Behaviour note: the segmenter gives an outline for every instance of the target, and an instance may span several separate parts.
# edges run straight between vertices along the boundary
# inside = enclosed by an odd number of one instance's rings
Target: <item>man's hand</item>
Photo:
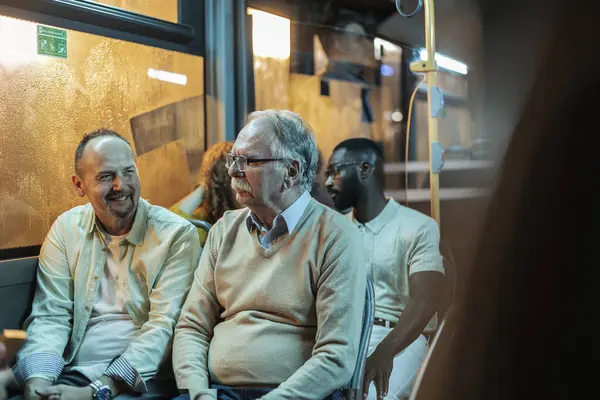
[[[49,386],[43,389],[37,390],[36,391],[37,394],[45,399],[50,400],[92,400],[93,396],[93,391],[92,387],[88,386],[82,387],[76,387],[64,385],[59,385],[55,386]]]
[[[377,392],[378,399],[383,399],[387,394],[389,384],[389,380],[393,366],[394,352],[380,345],[375,350],[367,359],[365,369],[365,373],[363,383],[363,397],[366,398],[368,393],[370,382],[374,381]]]
[[[9,368],[4,370],[0,371],[0,400],[5,400],[8,398],[7,394],[6,387],[12,378],[12,372]]]
[[[0,370],[0,400],[6,400],[8,397],[6,389],[6,387],[12,378],[13,375],[11,370],[9,369],[2,369],[4,370]]]
[[[24,396],[25,400],[40,400],[41,396],[36,393],[39,390],[43,390],[48,387],[52,386],[52,382],[48,380],[40,378],[31,378],[26,381],[24,391]]]
[[[12,373],[10,369],[0,369],[0,400],[6,400],[7,396],[6,387],[12,378]],[[5,347],[3,343],[0,342],[0,364],[1,366],[4,362]]]

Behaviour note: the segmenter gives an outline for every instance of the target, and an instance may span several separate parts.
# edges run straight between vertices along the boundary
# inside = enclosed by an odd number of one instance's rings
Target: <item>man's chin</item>
[[[237,202],[241,205],[246,207],[249,205],[253,203],[254,198],[251,194],[251,193],[244,191],[237,191],[235,197]]]
[[[125,210],[112,208],[109,207],[109,214],[113,216],[122,219],[126,218],[132,215],[134,210],[133,208]]]
[[[137,204],[133,204],[132,202],[128,202],[124,204],[115,204],[113,205],[109,203],[108,206],[108,210],[110,214],[118,218],[126,218],[130,216],[135,213],[136,207]]]

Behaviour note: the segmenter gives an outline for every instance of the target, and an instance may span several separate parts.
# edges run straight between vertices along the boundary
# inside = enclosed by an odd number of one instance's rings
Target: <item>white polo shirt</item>
[[[364,242],[368,253],[369,267],[373,280],[375,295],[375,317],[396,323],[408,303],[410,297],[409,276],[414,273],[426,271],[437,271],[445,273],[439,248],[440,235],[437,223],[431,218],[419,212],[399,204],[391,198],[385,207],[377,217],[365,224],[358,223],[352,212],[347,215],[358,227],[364,238]],[[437,326],[437,319],[435,315],[425,331],[434,330]]]

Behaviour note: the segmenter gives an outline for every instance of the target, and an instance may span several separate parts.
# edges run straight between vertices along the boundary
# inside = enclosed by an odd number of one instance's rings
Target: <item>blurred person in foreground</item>
[[[168,399],[177,394],[169,359],[174,327],[192,280],[201,251],[196,230],[188,221],[161,207],[151,205],[140,197],[140,181],[137,164],[130,143],[115,131],[103,128],[85,135],[76,149],[72,182],[77,195],[89,199],[87,204],[75,207],[59,216],[52,226],[41,248],[32,311],[25,323],[28,340],[18,354],[11,386],[22,391],[25,400],[46,399],[77,400],[106,399]]]
[[[230,151],[233,146],[233,142],[222,142],[214,145],[207,150],[203,156],[200,172],[200,183],[192,192],[170,208],[171,211],[189,220],[193,219],[205,221],[211,224],[215,224],[218,219],[222,217],[225,211],[241,208],[240,204],[236,201],[234,192],[231,187],[231,178],[228,173],[225,163],[225,156]],[[198,228],[198,232],[201,245],[204,246],[208,234],[204,229]]]
[[[312,128],[297,114],[287,111],[268,110],[251,113],[228,158],[229,171],[238,202],[249,208],[227,212],[211,230],[189,295],[177,324],[173,349],[173,362],[179,389],[187,392],[180,399],[277,399],[318,400],[334,398],[349,381],[356,367],[366,289],[366,257],[358,229],[343,216],[313,199],[309,192],[316,174],[317,152]]]
[[[437,327],[436,312],[439,308],[444,281],[444,269],[439,249],[440,235],[437,223],[431,218],[415,210],[400,205],[393,199],[386,198],[384,190],[383,152],[376,143],[366,138],[352,138],[338,144],[330,157],[326,172],[326,186],[331,194],[336,210],[351,209],[347,216],[360,230],[369,258],[368,268],[372,276],[375,293],[375,317],[365,370],[363,389],[366,398],[395,400],[409,396],[415,376],[427,352],[428,345],[424,331],[433,332]]]
[[[558,18],[550,20],[548,47],[542,52],[541,66],[506,151],[497,183],[481,227],[480,241],[470,266],[465,271],[466,288],[458,297],[439,333],[411,399],[422,400],[589,399],[598,397],[598,338],[593,324],[598,315],[598,236],[595,232],[598,221],[598,199],[588,189],[596,180],[597,147],[591,144],[597,128],[597,94],[600,87],[600,59],[588,51],[589,39],[596,34],[600,2],[587,2],[584,7],[565,7],[557,2],[539,1],[536,17],[548,17],[549,7],[555,7]],[[579,54],[577,62],[565,62],[565,54]],[[501,5],[504,8],[522,7],[522,2]],[[574,76],[587,78],[573,80]]]

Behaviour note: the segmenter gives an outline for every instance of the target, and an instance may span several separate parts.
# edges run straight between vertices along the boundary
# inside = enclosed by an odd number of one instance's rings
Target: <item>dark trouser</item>
[[[262,397],[274,389],[272,388],[251,388],[235,389],[227,386],[219,385],[211,385],[211,389],[217,389],[217,396],[218,400],[253,400]],[[338,391],[332,395],[328,396],[323,400],[333,400],[344,399]],[[184,394],[172,400],[191,400],[189,394]]]
[[[146,384],[148,391],[145,393],[128,392],[122,393],[112,399],[121,400],[137,399],[148,400],[169,400],[178,394],[174,380],[157,380],[153,379],[146,382]],[[90,384],[90,380],[80,373],[74,371],[61,374],[53,385],[64,385],[78,387],[83,387]],[[24,400],[23,393],[11,392],[8,394],[11,395],[10,400]]]

